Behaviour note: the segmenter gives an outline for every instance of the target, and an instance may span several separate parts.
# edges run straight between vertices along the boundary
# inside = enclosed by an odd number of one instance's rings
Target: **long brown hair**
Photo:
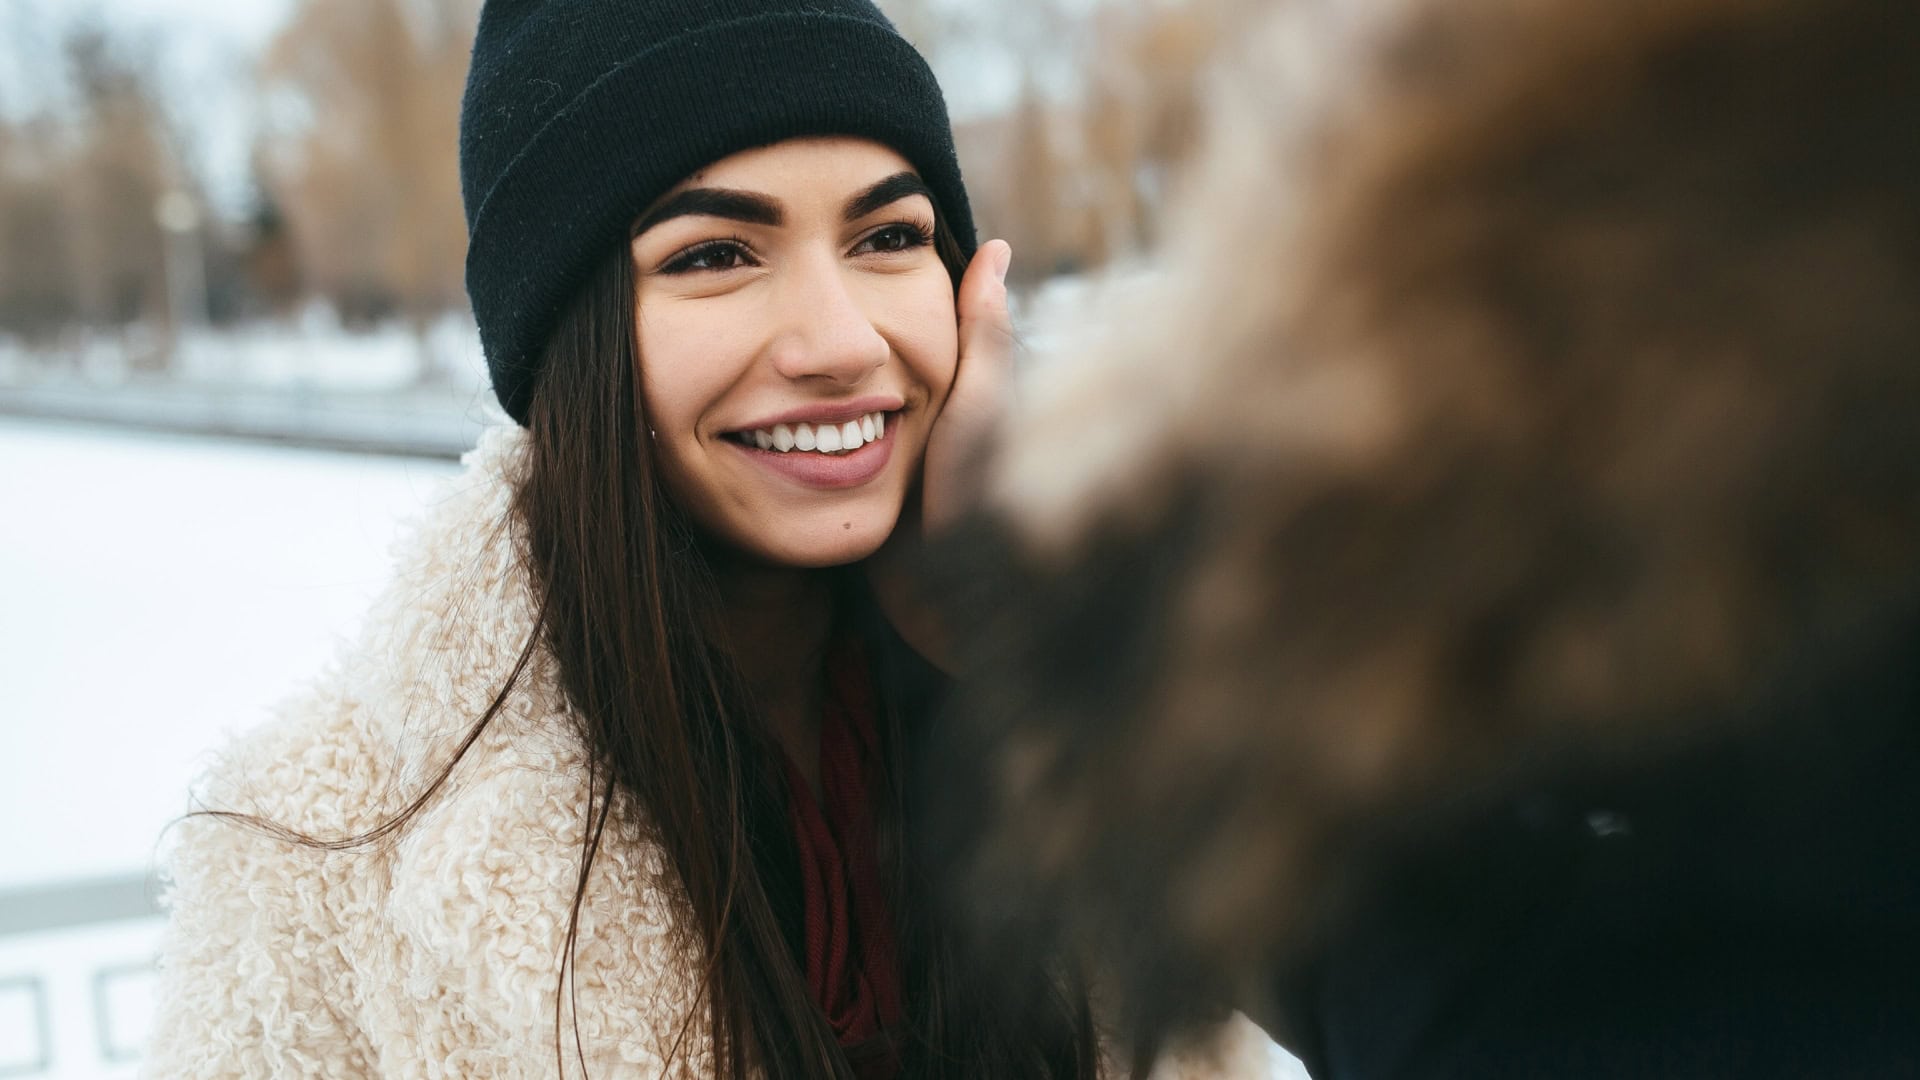
[[[713,571],[705,543],[665,491],[651,459],[636,356],[633,267],[625,248],[610,254],[579,294],[550,343],[528,421],[533,453],[514,508],[542,603],[541,629],[594,757],[599,812],[588,834],[573,919],[615,795],[631,798],[684,889],[690,923],[707,962],[704,988],[719,1075],[742,1077],[751,1063],[769,1077],[838,1077],[852,1074],[804,980],[795,945],[802,905],[777,749],[758,718],[723,645]],[[1096,1057],[1083,995],[1036,963],[1026,992],[1007,997],[1003,975],[967,976],[939,903],[913,868],[915,805],[906,783],[917,725],[939,694],[939,678],[893,635],[854,572],[839,572],[836,591],[848,621],[859,625],[878,677],[887,783],[875,801],[905,963],[904,986],[913,1026],[903,1052],[914,1076],[1089,1076]],[[963,265],[950,235],[940,228],[936,243],[956,280]]]
[[[686,923],[677,928],[693,948],[717,1078],[850,1078],[855,1074],[806,984],[799,956],[804,906],[779,754],[726,650],[710,547],[670,498],[652,461],[638,368],[634,274],[625,245],[610,250],[575,295],[549,340],[527,421],[531,454],[511,507],[537,609],[535,628],[486,709],[436,776],[401,812],[358,837],[319,839],[246,815],[212,812],[302,843],[339,850],[390,839],[431,802],[512,695],[540,649],[551,655],[588,752],[587,825],[554,997],[556,1071],[563,1076],[573,958],[590,869],[603,848],[629,834],[613,824],[617,807],[630,808],[640,835],[657,847],[681,887]],[[925,719],[943,696],[944,680],[894,634],[854,568],[832,571],[840,617],[858,631],[875,676],[885,776],[873,799],[881,866],[892,896],[908,1030],[894,1034],[907,1077],[1095,1078],[1099,1049],[1084,986],[1070,966],[1037,957],[994,957],[992,970],[962,945],[956,907],[935,893],[915,857],[922,814],[908,778]],[[936,221],[935,248],[957,285],[966,257],[943,221]],[[688,1015],[674,1036],[670,1058],[689,1054],[700,1017]],[[570,1047],[584,1068],[585,1052],[575,1028]]]

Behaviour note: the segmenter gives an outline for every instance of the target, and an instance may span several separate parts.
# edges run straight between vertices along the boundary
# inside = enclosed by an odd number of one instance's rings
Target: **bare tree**
[[[68,22],[43,36],[15,7],[12,20],[32,42],[13,49],[33,53],[37,95],[18,115],[0,121],[0,318],[9,332],[43,340],[76,325],[127,330],[137,326],[170,329],[166,250],[155,208],[162,194],[185,184],[179,155],[151,76],[151,49],[111,36],[97,21]],[[128,340],[136,363],[163,367],[168,357],[169,334],[146,334]]]
[[[404,315],[422,336],[431,318],[464,302],[463,268],[465,233],[458,180],[457,121],[478,0],[304,0],[263,60],[260,72],[270,120],[261,145],[262,173],[274,204],[284,209],[304,280],[354,322]]]
[[[1125,4],[1067,0],[977,0],[963,5],[926,0],[892,0],[887,10],[939,68],[950,97],[969,97],[969,81],[993,70],[1016,72],[1019,90],[1006,112],[962,120],[956,134],[983,230],[1011,239],[1020,253],[1015,272],[1027,280],[1134,255],[1152,246],[1170,189],[1195,145],[1203,89],[1233,15],[1252,0],[1138,0]]]
[[[84,26],[71,31],[64,44],[68,68],[76,90],[80,137],[72,167],[72,243],[76,258],[83,316],[95,325],[125,325],[142,319],[165,320],[167,311],[163,237],[154,212],[176,169],[167,154],[159,105],[140,64],[123,55],[102,29]]]
[[[42,341],[81,319],[73,251],[68,241],[69,197],[64,183],[66,154],[46,117],[38,116],[19,122],[0,121],[0,331]]]

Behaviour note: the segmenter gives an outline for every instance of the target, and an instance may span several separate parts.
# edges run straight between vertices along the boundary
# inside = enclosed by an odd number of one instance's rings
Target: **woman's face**
[[[783,566],[816,567],[848,563],[871,555],[891,533],[919,468],[932,422],[949,389],[956,366],[957,338],[952,280],[931,244],[935,212],[926,188],[902,156],[875,142],[840,137],[796,139],[726,157],[686,179],[643,213],[632,241],[642,387],[657,458],[669,490],[704,530],[748,554]]]

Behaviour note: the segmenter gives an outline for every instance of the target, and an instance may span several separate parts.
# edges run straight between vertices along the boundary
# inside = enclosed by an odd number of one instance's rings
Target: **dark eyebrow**
[[[710,216],[730,219],[752,224],[778,227],[785,218],[778,203],[762,195],[738,190],[711,188],[690,188],[672,195],[639,220],[631,231],[631,236],[637,236],[671,218],[690,215]]]
[[[924,195],[932,202],[932,193],[922,179],[914,173],[904,171],[883,179],[856,195],[847,202],[843,215],[846,222],[852,222],[894,202],[913,195]]]

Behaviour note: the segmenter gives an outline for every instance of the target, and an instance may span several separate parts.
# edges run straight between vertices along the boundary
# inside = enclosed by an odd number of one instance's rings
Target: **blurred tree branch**
[[[165,324],[168,316],[163,237],[154,211],[162,194],[189,185],[177,153],[177,143],[152,85],[150,52],[128,42],[114,40],[99,23],[83,20],[60,29],[52,62],[38,60],[60,76],[24,114],[0,118],[0,315],[4,329],[31,338],[45,338],[75,324],[124,329],[141,322]],[[151,363],[164,362],[163,348],[148,348],[135,358]]]
[[[1002,68],[1020,73],[1010,109],[958,120],[956,134],[981,224],[986,233],[1008,238],[1019,253],[1013,274],[1028,284],[1052,274],[1091,268],[1147,251],[1158,238],[1159,219],[1172,185],[1195,147],[1207,79],[1224,38],[1252,0],[972,0],[892,0],[885,8],[933,61],[952,99],[967,99],[981,71]],[[1005,64],[982,62],[997,55]]]
[[[365,323],[398,313],[422,333],[433,316],[463,306],[465,227],[458,180],[457,123],[479,0],[303,0],[261,61],[260,76],[270,119],[260,145],[260,171],[275,207],[284,214],[306,286],[332,302],[350,323]]]

